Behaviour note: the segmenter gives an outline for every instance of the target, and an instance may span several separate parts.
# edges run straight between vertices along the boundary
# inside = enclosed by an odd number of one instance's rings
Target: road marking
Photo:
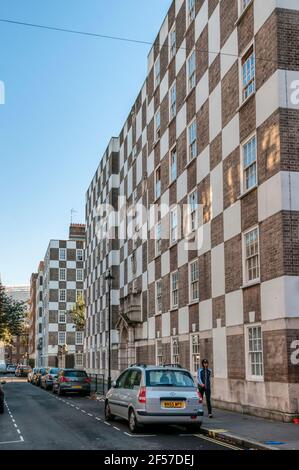
[[[104,420],[104,424],[107,424],[105,425],[111,426],[111,424],[105,421]]]
[[[226,447],[233,450],[243,450],[243,449],[232,445],[221,441],[219,440],[213,439],[207,436],[196,434],[194,434],[195,437],[211,442],[218,444],[221,446]]]
[[[86,413],[86,411],[85,410],[81,410],[81,412]]]
[[[156,437],[157,435],[141,434],[131,434],[127,432],[124,432],[124,434],[130,437]]]
[[[97,417],[95,417],[96,420],[101,421],[101,418]]]
[[[0,445],[3,445],[17,443],[24,442],[24,440],[22,436],[20,436],[20,440],[16,441],[11,441],[1,442],[0,440]]]
[[[18,441],[14,441],[0,442],[0,444],[7,444],[11,443],[24,442],[24,438],[21,436],[21,432],[18,427],[12,413],[11,412],[8,405],[6,401],[4,401],[6,407],[8,411],[10,418],[12,421],[13,426],[15,427],[17,432],[20,436],[20,440]]]
[[[121,430],[118,428],[119,427],[114,426],[113,427],[113,428],[119,431]]]
[[[93,414],[88,413],[88,416],[93,417]]]

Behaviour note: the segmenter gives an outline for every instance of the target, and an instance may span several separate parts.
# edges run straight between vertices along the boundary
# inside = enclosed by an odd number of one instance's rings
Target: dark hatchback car
[[[17,377],[27,377],[28,375],[31,371],[32,370],[30,366],[25,365],[21,365],[16,368],[15,375]]]
[[[2,385],[3,385],[7,382],[3,381],[1,381],[0,384],[0,414],[3,414],[4,412],[4,391]]]
[[[41,384],[40,382],[41,388],[43,388],[46,390],[52,389],[53,385],[53,382],[57,377],[60,370],[59,368],[47,368],[46,370],[46,374],[42,375],[41,376]]]
[[[69,369],[62,369],[53,383],[53,393],[57,393],[58,395],[62,395],[68,392],[79,393],[77,394],[88,396],[86,395],[90,395],[91,384],[91,380],[88,376],[85,370]]]

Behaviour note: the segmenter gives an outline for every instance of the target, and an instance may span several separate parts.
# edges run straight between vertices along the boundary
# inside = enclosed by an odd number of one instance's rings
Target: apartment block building
[[[84,272],[83,265],[85,234],[85,226],[80,224],[71,224],[68,240],[50,240],[44,261],[44,266],[40,265],[39,277],[40,287],[39,291],[42,295],[42,308],[39,302],[39,320],[42,324],[41,332],[38,336],[40,357],[38,360],[42,366],[79,367],[84,367],[83,344],[83,332],[76,330],[70,311],[80,296],[83,296]]]
[[[132,362],[179,363],[195,374],[203,358],[208,358],[213,372],[213,400],[220,406],[289,421],[299,410],[299,366],[298,362],[299,320],[298,298],[299,290],[299,91],[299,4],[293,0],[174,0],[170,8],[148,57],[148,74],[119,136],[113,139],[103,157],[86,195],[87,244],[86,249],[87,328],[86,336],[87,366],[90,370],[105,372],[107,365],[107,290],[105,275],[108,269],[113,270],[113,376]],[[98,207],[110,200],[117,213],[115,221]],[[107,235],[115,222],[114,240]],[[141,215],[138,206],[147,209]]]
[[[36,275],[36,282],[35,291],[36,295],[35,304],[36,311],[35,312],[35,339],[34,337],[35,345],[35,366],[39,368],[42,364],[41,356],[42,352],[42,342],[43,340],[42,335],[43,313],[43,283],[44,263],[42,260],[39,264],[38,269]]]
[[[28,332],[29,336],[28,343],[28,353],[30,361],[35,361],[36,349],[36,295],[36,291],[37,273],[32,273],[30,280],[30,292],[29,309],[28,322],[29,328]]]

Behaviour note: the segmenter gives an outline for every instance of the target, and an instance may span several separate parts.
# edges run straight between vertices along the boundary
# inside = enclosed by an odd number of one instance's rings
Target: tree
[[[83,331],[85,327],[85,312],[86,310],[85,303],[83,295],[80,295],[77,300],[70,312],[72,320],[75,325],[77,331]]]
[[[27,312],[26,303],[13,300],[11,297],[9,297],[5,291],[4,286],[0,283],[0,341],[2,341],[6,344],[11,344],[13,336],[19,336],[23,334],[25,329],[25,321],[27,316]]]

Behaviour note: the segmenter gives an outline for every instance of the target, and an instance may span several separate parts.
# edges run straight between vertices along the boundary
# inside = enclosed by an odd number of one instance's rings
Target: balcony
[[[141,292],[133,291],[126,296],[120,299],[120,316],[127,320],[130,323],[142,323],[142,319],[141,298]]]

